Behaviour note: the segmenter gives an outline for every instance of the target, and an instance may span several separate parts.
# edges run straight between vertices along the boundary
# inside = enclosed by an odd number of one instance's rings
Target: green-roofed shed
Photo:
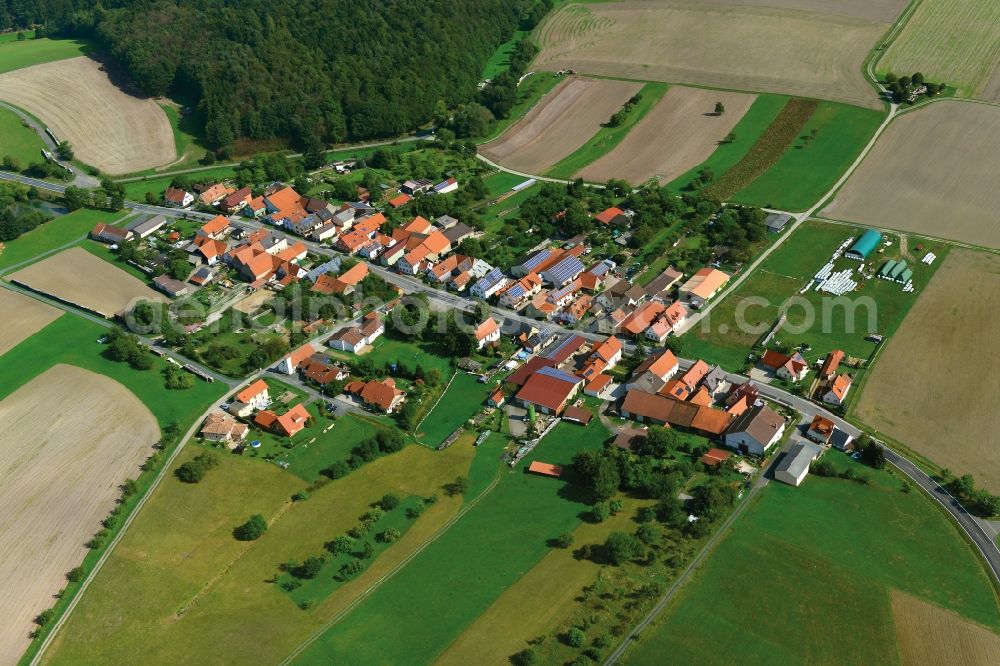
[[[913,273],[911,269],[905,269],[901,274],[898,279],[899,282],[905,284],[911,281]]]
[[[888,277],[889,273],[895,266],[897,262],[894,260],[887,260],[881,268],[878,273],[879,276],[884,278]]]
[[[878,246],[882,239],[882,234],[874,229],[868,229],[845,253],[845,257],[863,262]]]
[[[907,270],[907,265],[905,260],[900,260],[892,269],[889,273],[890,279],[897,280],[902,273]]]

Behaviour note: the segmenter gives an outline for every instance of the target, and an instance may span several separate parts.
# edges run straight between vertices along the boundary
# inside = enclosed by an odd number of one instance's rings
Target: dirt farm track
[[[0,470],[0,559],[0,581],[4,581],[0,604],[0,664],[14,664],[27,646],[34,616],[54,603],[53,595],[65,585],[65,572],[80,564],[86,552],[84,544],[100,527],[100,522],[112,508],[121,482],[135,475],[160,433],[154,416],[131,392],[109,378],[72,366],[58,365],[35,378],[0,402]]]
[[[529,173],[540,173],[569,155],[581,146],[599,130],[602,124],[643,86],[637,82],[572,77],[563,81],[550,92],[523,118],[497,139],[482,146],[482,155],[511,169]]]
[[[534,63],[534,69],[556,70],[568,67],[585,74],[685,83],[727,89],[784,93],[846,102],[879,109],[881,104],[862,75],[862,64],[870,49],[875,46],[905,3],[900,0],[878,0],[867,3],[856,0],[781,0],[757,3],[710,0],[706,2],[672,2],[665,0],[627,0],[620,2],[563,5],[543,22],[536,35],[541,51]]]
[[[579,175],[588,181],[603,182],[611,178],[620,178],[637,185],[655,176],[662,182],[670,181],[706,160],[742,117],[757,97],[749,94],[673,86],[659,102],[626,136],[624,140],[611,151],[583,169]],[[721,101],[727,110],[721,115],[714,115],[714,104]]]
[[[167,299],[128,273],[79,247],[72,247],[15,273],[8,277],[13,281],[36,291],[51,295],[61,300],[95,312],[109,318],[128,307],[135,300],[141,300],[165,302]]]
[[[1000,255],[953,248],[882,353],[863,389],[857,408],[858,418],[959,476],[968,472],[993,493],[1000,492],[1000,455],[996,435],[1000,427],[1000,411],[996,410],[998,361],[995,344],[996,331],[1000,325]]]
[[[129,173],[166,164],[176,159],[176,147],[170,123],[164,111],[151,99],[141,99],[127,94],[113,84],[98,62],[86,57],[78,57],[15,70],[0,75],[0,98],[29,112],[44,121],[60,140],[69,140],[77,158],[112,175]]]
[[[920,233],[993,248],[1000,248],[1000,224],[996,212],[1000,207],[1000,159],[1000,108],[976,103],[945,100],[903,115],[893,121],[822,215],[836,219]]]
[[[0,326],[0,356],[18,344],[56,319],[62,314],[59,310],[46,304],[8,289],[0,288],[0,313],[3,313],[3,322]]]

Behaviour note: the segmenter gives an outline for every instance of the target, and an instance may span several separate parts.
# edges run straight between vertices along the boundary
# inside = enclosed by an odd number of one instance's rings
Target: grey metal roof
[[[796,477],[798,477],[803,471],[808,470],[810,464],[820,452],[820,448],[806,442],[801,442],[791,446],[780,463],[775,467],[775,472],[786,472]]]

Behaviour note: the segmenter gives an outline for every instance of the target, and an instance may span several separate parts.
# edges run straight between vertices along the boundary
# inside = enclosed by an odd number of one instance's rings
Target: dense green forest
[[[0,30],[41,25],[45,34],[93,38],[125,69],[136,86],[151,95],[168,95],[197,104],[210,146],[223,148],[240,136],[255,139],[285,138],[305,150],[341,141],[393,136],[413,129],[431,118],[442,100],[449,109],[474,99],[479,76],[491,53],[518,28],[541,18],[535,0],[178,0],[0,0]],[[538,3],[548,10],[550,1]]]

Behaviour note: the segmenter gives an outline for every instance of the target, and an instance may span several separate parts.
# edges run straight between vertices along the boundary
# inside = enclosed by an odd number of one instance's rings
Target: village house
[[[852,384],[853,378],[847,374],[839,374],[829,384],[827,389],[823,395],[823,402],[837,406],[843,405]]]
[[[348,383],[345,387],[345,392],[357,396],[365,405],[374,410],[387,414],[391,414],[405,401],[406,393],[396,387],[395,382],[392,378],[387,378],[380,381],[356,381]]]
[[[684,274],[680,271],[670,266],[648,283],[644,287],[647,297],[656,300],[664,302],[671,300],[670,293],[673,287],[682,279]]]
[[[828,444],[836,425],[829,419],[821,415],[817,414],[813,419],[806,433],[807,438],[822,445]]]
[[[481,323],[474,331],[474,337],[476,341],[477,350],[482,350],[484,346],[491,344],[499,340],[501,332],[498,324],[491,316]]]
[[[638,389],[650,393],[656,393],[665,386],[669,379],[677,373],[679,365],[675,355],[668,349],[648,355],[634,370],[630,379],[626,386],[626,390]]]
[[[845,354],[842,350],[832,350],[826,357],[819,371],[819,379],[822,381],[828,381],[834,378],[840,365],[844,358]]]
[[[239,422],[224,413],[212,412],[206,419],[200,432],[200,436],[206,441],[215,442],[221,442],[227,444],[229,448],[234,448],[245,439],[249,429],[247,425]]]
[[[303,378],[321,386],[325,386],[335,382],[342,381],[348,378],[349,374],[349,370],[341,364],[332,361],[327,357],[318,353],[312,355],[305,363],[299,366]]]
[[[585,271],[585,267],[578,257],[573,255],[569,255],[561,259],[550,267],[538,272],[543,281],[558,289],[574,281],[579,275]]]
[[[275,367],[275,371],[288,375],[292,375],[296,373],[300,366],[306,362],[315,352],[312,344],[307,342],[280,360]]]
[[[218,240],[225,238],[232,230],[229,219],[221,215],[217,215],[197,230],[195,234],[196,238],[204,238]]]
[[[494,268],[486,275],[477,281],[470,289],[471,294],[475,297],[486,300],[506,287],[510,281],[499,268]]]
[[[619,410],[623,417],[643,422],[668,425],[697,433],[710,438],[720,437],[728,428],[733,419],[732,415],[712,407],[678,400],[663,395],[632,389],[627,392]]]
[[[800,353],[796,352],[791,355],[785,354],[771,350],[766,350],[761,359],[761,365],[765,368],[772,371],[779,377],[788,381],[797,382],[804,379],[809,369],[808,364]]]
[[[435,185],[432,181],[425,179],[411,179],[406,181],[400,186],[401,191],[410,195],[422,194],[431,189]]]
[[[308,421],[312,418],[303,404],[299,403],[289,409],[286,413],[279,415],[270,410],[263,410],[256,413],[254,420],[254,424],[281,436],[292,437],[306,427]]]
[[[168,187],[164,194],[164,200],[166,205],[170,207],[183,208],[187,208],[193,203],[195,198],[193,194],[182,189],[172,187]]]
[[[252,190],[248,187],[244,187],[230,193],[223,198],[221,204],[221,208],[230,214],[235,214],[244,208],[252,199]]]
[[[498,302],[501,306],[517,310],[529,302],[534,296],[540,292],[542,285],[542,279],[535,273],[528,273],[512,284],[500,294]]]
[[[235,188],[228,187],[223,183],[215,183],[202,191],[198,198],[201,205],[212,206],[221,201],[229,195],[235,192]]]
[[[243,418],[247,417],[255,411],[263,409],[269,406],[271,401],[268,386],[264,380],[258,379],[243,389],[235,395],[234,399],[229,408],[229,412],[234,415]]]
[[[376,312],[371,312],[364,317],[360,326],[345,327],[329,338],[327,344],[333,348],[352,352],[356,354],[366,346],[371,344],[385,332],[385,325]]]
[[[724,442],[728,447],[746,454],[761,456],[773,445],[781,439],[785,429],[785,420],[781,415],[765,405],[758,405],[737,416],[724,436]]]
[[[359,262],[336,277],[326,272],[319,276],[311,289],[312,292],[329,295],[334,294],[347,295],[353,293],[358,285],[365,279],[369,273],[368,265],[363,262]]]
[[[629,225],[630,219],[623,209],[616,207],[612,207],[606,209],[594,216],[594,220],[605,226],[616,225]]]

